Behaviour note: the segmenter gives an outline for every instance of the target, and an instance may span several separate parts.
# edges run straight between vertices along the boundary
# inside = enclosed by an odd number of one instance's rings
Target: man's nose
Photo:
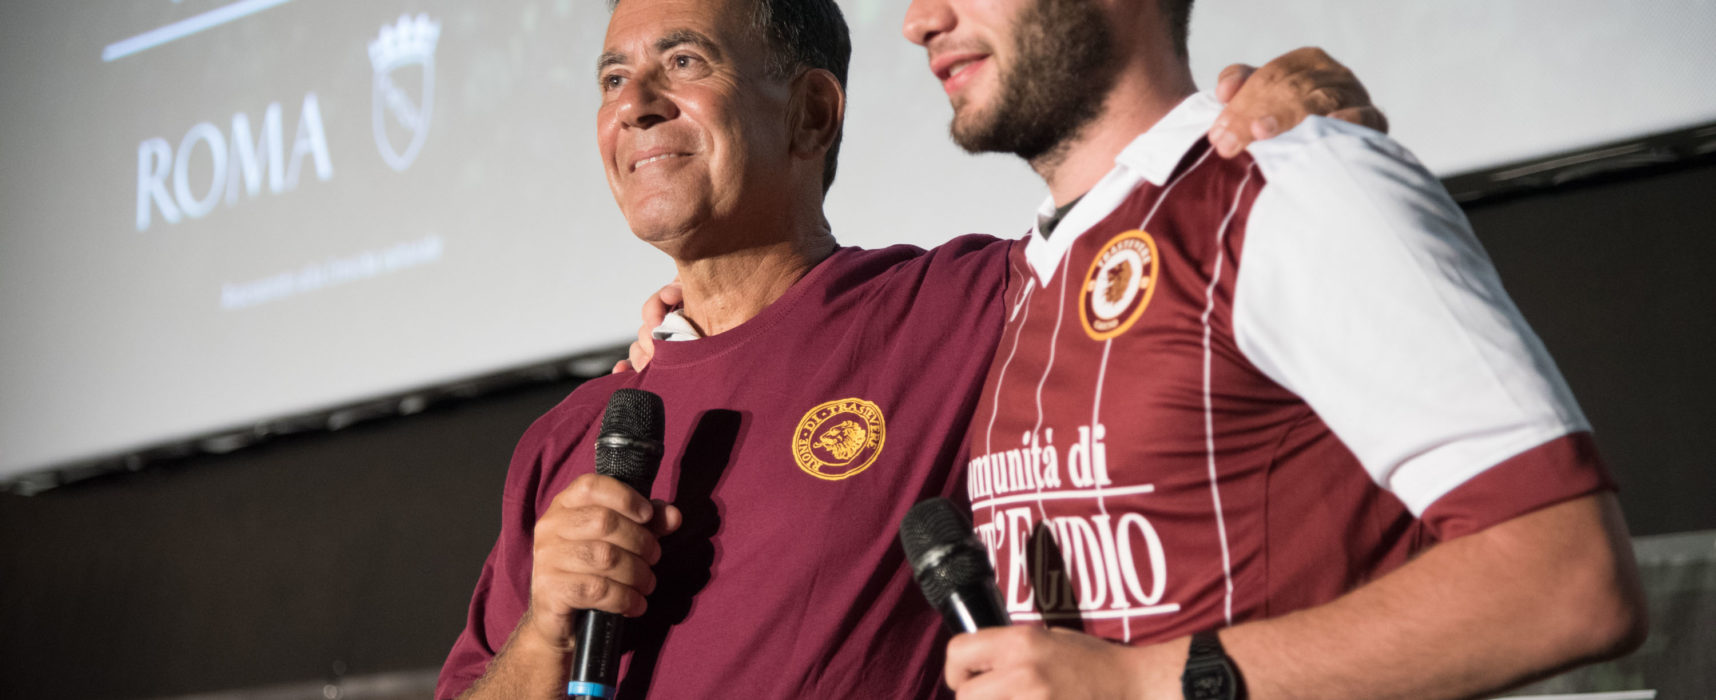
[[[913,0],[908,8],[902,28],[903,35],[910,41],[919,45],[926,45],[934,37],[951,29],[955,23],[955,16],[946,0]]]
[[[623,123],[628,126],[646,128],[658,123],[672,119],[678,115],[677,106],[657,82],[654,75],[639,75],[628,81],[622,86],[619,100],[619,115]]]

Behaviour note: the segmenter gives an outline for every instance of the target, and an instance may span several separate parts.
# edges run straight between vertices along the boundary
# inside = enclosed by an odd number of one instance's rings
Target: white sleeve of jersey
[[[1249,148],[1266,182],[1249,215],[1236,283],[1232,323],[1239,348],[1258,369],[1305,400],[1359,459],[1376,483],[1396,494],[1416,516],[1443,495],[1488,468],[1553,438],[1590,428],[1553,361],[1506,294],[1494,268],[1462,213],[1437,180],[1399,145],[1374,131],[1315,117],[1288,133]]]

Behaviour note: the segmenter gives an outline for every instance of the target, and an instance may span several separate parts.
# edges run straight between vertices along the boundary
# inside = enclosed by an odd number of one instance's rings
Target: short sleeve
[[[865,332],[879,344],[884,337],[888,341],[866,357],[870,370],[898,374],[926,365],[954,375],[975,374],[980,382],[1004,328],[1009,252],[1017,242],[974,234],[959,236],[890,271],[885,280],[866,301],[878,312],[872,315],[873,323],[883,327],[870,327]]]
[[[1462,503],[1480,512],[1441,513],[1451,522],[1480,523],[1575,496],[1607,481],[1593,450],[1554,448],[1538,456],[1571,462],[1545,471],[1537,459],[1515,459],[1590,428],[1559,371],[1508,295],[1464,216],[1437,180],[1403,149],[1379,133],[1315,117],[1284,136],[1249,148],[1265,182],[1248,217],[1234,294],[1234,336],[1251,364],[1305,400],[1358,458],[1372,478],[1421,517],[1442,498],[1468,484]],[[1513,470],[1522,464],[1558,475],[1555,482],[1518,485],[1514,480],[1477,477],[1493,469]],[[1493,483],[1513,493],[1473,494]]]
[[[944,318],[951,337],[970,339],[973,346],[987,350],[997,342],[1004,323],[1005,298],[1009,279],[1009,251],[1020,242],[973,234],[959,237],[931,251],[926,257],[926,267],[920,286],[914,290],[915,306],[936,309]]]

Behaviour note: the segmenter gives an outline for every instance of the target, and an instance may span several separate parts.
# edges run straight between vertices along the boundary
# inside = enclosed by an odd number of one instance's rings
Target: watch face
[[[1186,700],[1232,700],[1235,696],[1235,683],[1231,670],[1223,663],[1222,665],[1200,669],[1187,675],[1183,682],[1183,690]]]

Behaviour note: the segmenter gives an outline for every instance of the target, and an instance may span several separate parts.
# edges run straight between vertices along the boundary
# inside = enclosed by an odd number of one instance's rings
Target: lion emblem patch
[[[1155,290],[1159,267],[1156,245],[1152,237],[1141,230],[1131,230],[1114,237],[1100,249],[1084,279],[1079,296],[1080,319],[1088,336],[1095,340],[1108,340],[1125,332],[1141,316]]]
[[[794,461],[802,471],[820,479],[833,481],[848,478],[861,472],[875,462],[883,446],[885,435],[885,422],[881,409],[872,402],[854,397],[822,403],[806,413],[795,430],[792,443]]]

